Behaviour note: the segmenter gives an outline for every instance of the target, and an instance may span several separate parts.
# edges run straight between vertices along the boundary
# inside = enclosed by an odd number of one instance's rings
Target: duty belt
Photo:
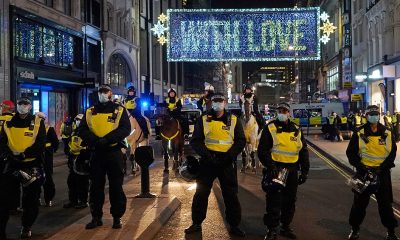
[[[228,140],[218,140],[209,139],[205,140],[205,143],[210,144],[233,144],[233,142]]]

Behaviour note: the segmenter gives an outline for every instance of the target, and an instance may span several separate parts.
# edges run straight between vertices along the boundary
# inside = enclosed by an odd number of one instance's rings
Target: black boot
[[[348,240],[354,240],[359,239],[359,228],[352,228],[352,229],[348,237]]]
[[[291,226],[282,226],[282,228],[280,230],[280,235],[290,239],[296,239],[296,236],[293,231],[290,227]]]
[[[196,232],[200,232],[202,229],[201,225],[199,224],[192,224],[192,225],[184,230],[185,233],[187,234],[191,234]]]
[[[32,237],[32,234],[30,228],[24,227],[22,227],[20,235],[21,240],[22,239],[27,239]]]
[[[87,224],[85,228],[88,229],[93,229],[99,226],[102,226],[103,224],[102,220],[99,218],[93,218],[92,221]]]
[[[241,237],[245,237],[246,235],[246,233],[237,226],[233,227],[231,225],[229,232],[234,235]]]
[[[7,233],[4,232],[0,233],[0,240],[7,240],[6,234]]]
[[[122,223],[120,218],[115,218],[114,217],[113,222],[112,228],[114,229],[118,229],[122,228]]]
[[[265,240],[276,240],[277,238],[277,233],[276,229],[269,229],[267,230],[267,234],[264,239]]]

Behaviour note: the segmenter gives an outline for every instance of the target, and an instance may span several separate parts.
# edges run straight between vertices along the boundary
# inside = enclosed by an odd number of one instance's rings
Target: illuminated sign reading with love
[[[167,61],[278,61],[301,60],[320,60],[320,8],[314,8],[274,9],[169,9],[167,13],[168,42],[167,51]]]

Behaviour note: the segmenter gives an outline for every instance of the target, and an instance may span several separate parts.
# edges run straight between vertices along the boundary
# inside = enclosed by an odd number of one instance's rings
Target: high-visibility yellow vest
[[[367,119],[364,115],[362,118],[361,116],[361,120],[362,124],[366,124],[367,123]]]
[[[329,117],[328,118],[330,126],[331,125],[335,124],[334,123],[335,117],[331,116]]]
[[[136,101],[137,97],[135,97],[132,99],[126,100],[124,105],[126,109],[130,110],[134,110],[135,109],[137,105]]]
[[[32,123],[27,127],[21,128],[17,128],[12,126],[8,126],[7,121],[4,125],[4,130],[7,136],[8,142],[8,146],[13,153],[16,154],[24,153],[26,149],[32,146],[35,142],[40,126],[41,118],[37,116],[30,122]],[[25,162],[34,160],[37,158],[27,158],[22,161]]]
[[[397,118],[395,114],[391,116],[392,123],[395,124],[397,123]]]
[[[115,108],[114,112],[108,113],[99,113],[93,114],[94,107],[92,107],[86,110],[86,120],[89,128],[91,132],[92,132],[98,137],[103,137],[112,131],[118,128],[119,124],[119,122],[123,113],[124,109],[122,106],[119,106]],[[114,146],[118,143],[115,143],[111,145]]]
[[[388,116],[386,116],[387,122],[391,124],[392,122],[392,116],[390,115]]]
[[[346,124],[347,122],[347,117],[341,117],[341,124]]]
[[[70,134],[66,134],[65,131],[65,123],[62,123],[60,128],[62,136],[62,138],[69,138],[74,130],[76,129],[76,125],[73,121],[72,124],[72,132]]]
[[[361,125],[362,121],[361,116],[356,115],[355,118],[355,125]]]
[[[12,119],[13,115],[8,115],[8,114],[6,115],[1,115],[0,118],[0,131],[1,131],[3,126],[6,121],[10,121]]]
[[[232,146],[234,142],[234,131],[237,121],[237,117],[231,114],[230,121],[230,126],[228,126],[222,121],[218,121],[212,120],[209,122],[207,121],[207,117],[205,114],[202,118],[203,122],[203,127],[205,139],[205,144],[207,148],[212,151],[221,152],[227,152]]]
[[[167,106],[170,111],[171,111],[177,108],[176,105],[179,100],[176,96],[175,98],[175,102],[173,103],[170,102],[170,98],[168,96],[166,99],[166,103],[169,105]]]
[[[87,148],[83,146],[82,145],[83,140],[78,136],[77,135],[73,135],[69,143],[69,150],[71,154],[75,155],[79,155],[81,150],[82,150]]]
[[[361,158],[361,163],[366,166],[373,167],[379,167],[388,156],[392,148],[392,136],[390,130],[385,130],[386,139],[382,139],[382,136],[363,136],[365,133],[363,128],[358,132],[359,140],[359,154]],[[366,143],[364,138],[368,138],[368,143]]]
[[[299,153],[303,145],[301,139],[301,133],[299,130],[296,137],[296,132],[278,132],[276,127],[274,123],[267,125],[270,132],[273,140],[273,146],[271,152],[272,159],[277,162],[286,163],[296,163],[299,158]]]

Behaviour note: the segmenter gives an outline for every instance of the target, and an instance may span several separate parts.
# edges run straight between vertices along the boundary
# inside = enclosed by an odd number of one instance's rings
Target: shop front
[[[87,107],[88,89],[94,87],[95,83],[98,79],[88,76],[84,69],[84,37],[83,33],[71,30],[23,10],[13,7],[11,13],[11,17],[13,24],[11,29],[12,45],[10,60],[11,74],[11,88],[10,90],[13,101],[22,96],[30,98],[33,106],[33,113],[40,111],[46,114],[49,125],[54,126],[58,134],[62,122],[68,117],[73,117],[82,112]]]

